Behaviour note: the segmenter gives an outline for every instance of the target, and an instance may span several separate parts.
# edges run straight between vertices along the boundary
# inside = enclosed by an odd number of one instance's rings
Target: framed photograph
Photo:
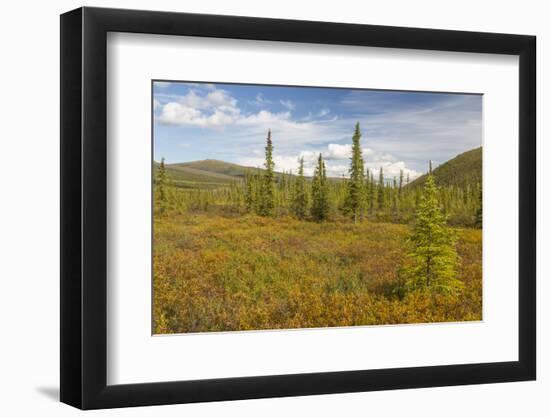
[[[61,401],[82,409],[104,408],[533,380],[536,374],[536,254],[535,37],[530,36],[241,17],[91,8],[81,8],[61,15]]]

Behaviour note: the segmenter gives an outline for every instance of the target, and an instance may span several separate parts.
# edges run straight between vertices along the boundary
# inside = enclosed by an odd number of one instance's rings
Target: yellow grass
[[[155,218],[154,235],[154,298],[153,302],[154,332],[158,334],[193,332],[318,327],[481,320],[482,305],[481,230],[458,229],[458,252],[461,258],[459,277],[465,284],[465,291],[457,298],[419,293],[408,294],[401,300],[394,291],[399,282],[397,273],[406,249],[407,226],[387,223],[363,223],[356,225],[346,222],[315,223],[295,220],[289,217],[263,218],[252,215],[229,217],[205,213]]]

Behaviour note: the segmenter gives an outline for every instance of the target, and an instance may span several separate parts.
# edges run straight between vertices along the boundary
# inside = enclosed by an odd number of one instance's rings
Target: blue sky
[[[296,170],[298,157],[304,156],[307,174],[311,174],[317,155],[321,152],[326,160],[329,176],[340,176],[347,173],[354,125],[357,121],[361,124],[363,155],[367,167],[377,170],[382,166],[387,177],[397,176],[402,169],[413,177],[425,172],[430,158],[437,165],[467,150],[482,146],[482,95],[428,93],[326,88],[170,82],[153,82],[154,128],[154,158],[158,161],[163,156],[168,163],[183,162],[205,159],[216,159],[254,167],[262,165],[265,140],[268,129],[272,130],[276,170]]]

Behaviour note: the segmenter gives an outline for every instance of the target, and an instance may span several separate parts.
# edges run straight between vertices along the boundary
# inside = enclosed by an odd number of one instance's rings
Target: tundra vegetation
[[[358,122],[353,133],[349,173],[343,178],[328,178],[322,153],[318,155],[313,177],[304,176],[304,158],[297,159],[296,173],[277,171],[273,159],[275,147],[271,131],[267,133],[264,168],[250,168],[213,160],[168,165],[162,160],[154,166],[153,317],[155,334],[219,331],[462,321],[482,320],[482,243],[481,148],[471,150],[432,170],[430,161],[427,174],[411,182],[402,170],[398,178],[387,178],[381,166],[377,172],[365,168],[361,146],[361,130]]]

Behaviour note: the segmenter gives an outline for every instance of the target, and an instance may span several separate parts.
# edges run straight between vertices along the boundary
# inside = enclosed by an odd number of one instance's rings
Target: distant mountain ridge
[[[453,186],[464,187],[478,183],[482,183],[482,146],[463,153],[462,153],[433,169],[433,174],[436,180],[437,186]],[[422,187],[426,181],[427,175],[425,174],[408,184],[411,188]]]
[[[249,167],[214,159],[205,159],[196,161],[180,163],[169,164],[169,168],[188,170],[195,170],[204,173],[209,173],[212,175],[219,175],[232,178],[237,177],[244,178],[246,173],[257,169],[258,168]]]
[[[215,188],[227,185],[234,181],[243,181],[247,172],[260,172],[264,169],[238,165],[233,163],[212,159],[201,160],[181,163],[166,164],[166,170],[171,180],[177,187],[184,188]],[[155,160],[154,164],[155,172],[159,165]],[[283,174],[275,172],[277,177]]]

